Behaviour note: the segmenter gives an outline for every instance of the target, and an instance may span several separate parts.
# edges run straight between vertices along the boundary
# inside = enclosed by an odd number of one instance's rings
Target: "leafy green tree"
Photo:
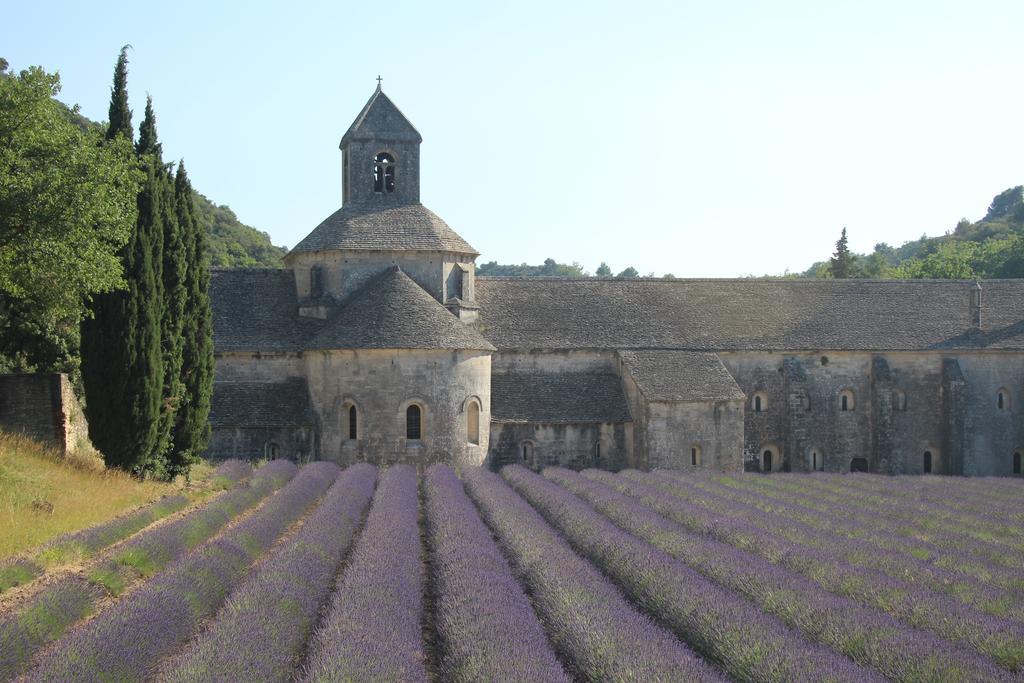
[[[210,438],[209,414],[212,394],[214,365],[212,331],[212,319],[209,296],[209,273],[205,234],[195,219],[194,211],[193,190],[187,176],[184,163],[180,161],[175,180],[175,196],[177,216],[185,249],[186,263],[184,284],[186,295],[184,311],[181,378],[184,390],[177,410],[172,449],[169,458],[169,467],[172,474],[186,472],[205,450]]]
[[[830,260],[829,271],[832,278],[848,278],[853,277],[854,258],[848,247],[847,230],[844,226],[840,238],[836,244],[836,250]]]
[[[1024,207],[1024,186],[1017,186],[1008,189],[996,196],[991,203],[984,219],[987,221],[1014,215],[1021,207]]]
[[[595,273],[596,276],[603,277],[608,277],[612,276],[612,271],[606,262],[602,261]]]
[[[106,133],[106,139],[113,140],[119,133],[129,141],[133,140],[132,112],[128,105],[127,82],[127,51],[130,46],[125,44],[121,49],[115,70],[111,95],[111,100],[108,112],[108,127]]]
[[[33,66],[17,74],[0,73],[0,366],[3,370],[68,372],[77,383],[78,324],[86,314],[85,301],[94,295],[125,286],[118,252],[128,241],[135,219],[135,197],[140,180],[127,139],[103,144],[102,131],[80,128],[69,121],[68,110],[53,99],[60,89],[60,77]]]
[[[636,268],[631,266],[626,268],[615,276],[618,279],[630,279],[639,277],[639,273]]]

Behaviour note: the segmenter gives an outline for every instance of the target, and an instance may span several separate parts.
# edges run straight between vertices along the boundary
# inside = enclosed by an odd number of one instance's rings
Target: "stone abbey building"
[[[739,470],[1019,475],[1024,438],[1024,281],[946,281],[540,278],[476,277],[474,248],[420,202],[420,134],[379,87],[341,140],[343,203],[286,256],[284,269],[218,270],[212,275],[216,360],[211,457],[279,457],[379,462],[546,465]]]

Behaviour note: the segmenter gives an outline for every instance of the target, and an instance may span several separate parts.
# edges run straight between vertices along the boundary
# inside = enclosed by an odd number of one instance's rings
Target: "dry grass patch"
[[[79,530],[107,520],[129,510],[181,489],[182,485],[138,480],[120,471],[105,469],[101,460],[94,456],[63,456],[23,437],[0,433],[0,530],[0,559],[37,546],[60,534]]]

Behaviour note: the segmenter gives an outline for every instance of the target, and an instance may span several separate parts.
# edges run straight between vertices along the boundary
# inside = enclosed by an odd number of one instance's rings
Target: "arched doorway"
[[[854,473],[858,472],[865,473],[869,472],[869,466],[866,458],[859,457],[851,459],[850,468],[850,472]]]
[[[925,451],[923,455],[923,474],[931,474],[933,469],[932,456],[932,451]]]
[[[762,472],[769,472],[773,471],[773,452],[769,449],[764,449],[762,456]]]

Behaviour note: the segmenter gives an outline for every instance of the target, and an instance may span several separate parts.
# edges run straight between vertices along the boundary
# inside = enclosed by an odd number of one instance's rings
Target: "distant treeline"
[[[547,258],[542,265],[534,266],[526,264],[500,264],[495,261],[485,263],[477,267],[476,274],[483,276],[515,276],[538,277],[592,277],[591,273],[584,268],[580,263],[564,264],[558,263],[553,259]],[[599,277],[614,277],[620,279],[637,278],[641,276],[637,269],[630,266],[615,274],[607,263],[602,262],[598,267],[593,275]],[[651,272],[643,276],[648,278],[657,277],[655,273]],[[665,274],[663,278],[673,278],[673,274]]]

